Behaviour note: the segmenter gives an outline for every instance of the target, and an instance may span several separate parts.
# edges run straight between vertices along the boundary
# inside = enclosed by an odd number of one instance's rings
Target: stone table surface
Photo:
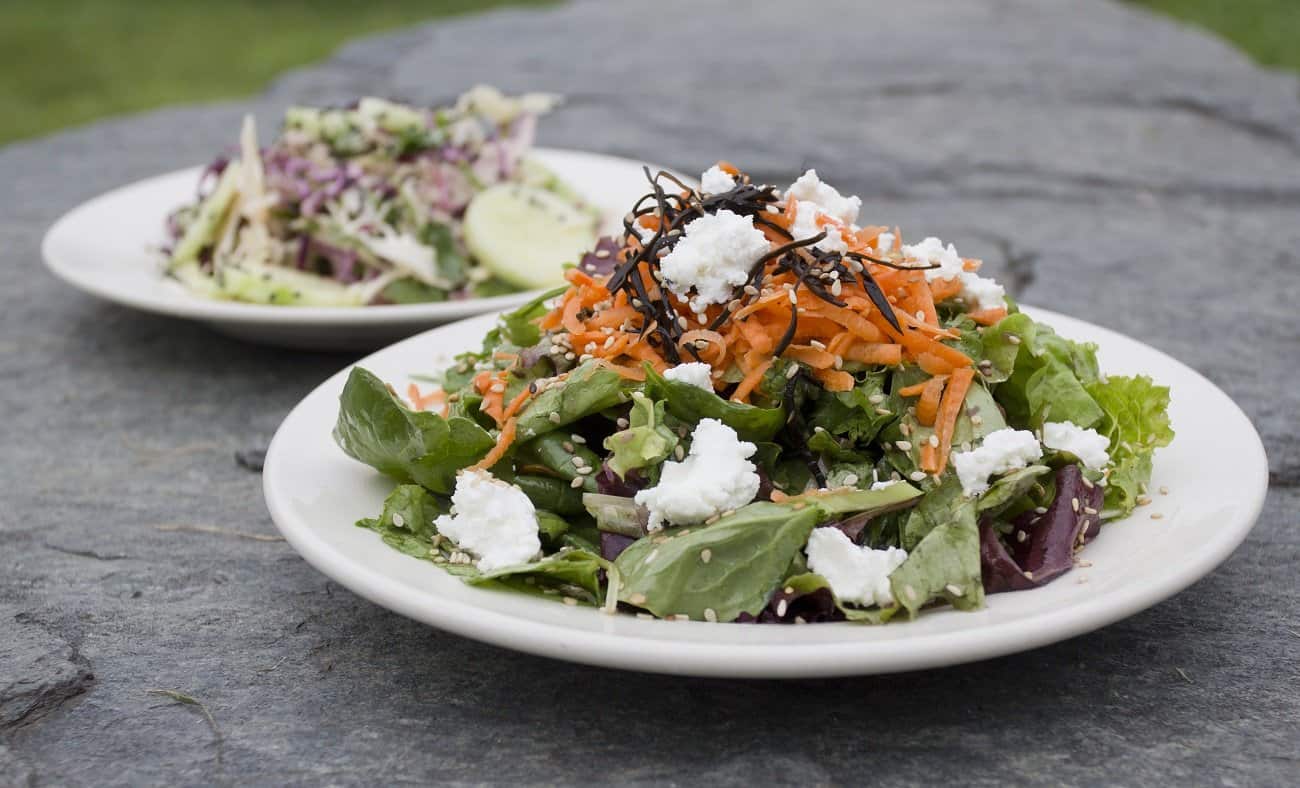
[[[1300,783],[1300,631],[1298,565],[1300,362],[1300,88],[1295,77],[1263,71],[1213,37],[1114,3],[1021,1],[771,4],[750,7],[665,0],[653,5],[592,2],[455,19],[349,44],[327,62],[282,76],[256,101],[158,110],[0,149],[0,735],[0,785],[538,783],[936,783],[1285,785]],[[569,104],[542,123],[541,142],[647,158],[692,172],[724,157],[778,183],[813,165],[865,199],[864,216],[952,240],[1007,281],[1018,298],[1133,334],[1187,362],[1224,388],[1254,419],[1268,447],[1272,484],[1263,515],[1247,541],[1222,567],[1184,593],[1128,620],[1054,646],[963,667],[873,678],[786,682],[695,680],[595,669],[512,653],[420,626],[349,594],[313,570],[272,533],[257,474],[236,463],[236,452],[264,447],[281,418],[311,387],[351,359],[238,344],[193,324],[129,311],[79,294],[41,271],[38,244],[47,225],[78,202],[128,181],[202,161],[234,140],[240,114],[253,109],[269,128],[289,101],[343,101],[368,92],[433,102],[476,82],[568,93]],[[155,687],[187,692],[211,713],[149,693]]]

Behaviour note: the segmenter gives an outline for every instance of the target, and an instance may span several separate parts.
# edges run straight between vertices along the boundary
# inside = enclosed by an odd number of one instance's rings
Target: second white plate
[[[201,166],[143,180],[98,196],[65,214],[49,229],[42,243],[43,258],[52,272],[78,289],[113,302],[140,310],[201,321],[224,333],[254,342],[320,350],[371,349],[430,327],[482,313],[497,312],[530,299],[536,292],[437,303],[364,307],[285,307],[212,300],[193,294],[177,282],[162,275],[157,247],[162,243],[164,220],[170,211],[193,198]],[[603,212],[606,218],[605,232],[620,232],[622,215],[648,188],[640,161],[586,152],[539,148],[532,154]]]
[[[1156,456],[1152,503],[1127,519],[1107,524],[1081,555],[1089,564],[1040,589],[992,595],[982,611],[931,610],[912,621],[873,627],[847,623],[792,626],[658,621],[565,606],[540,598],[467,586],[435,565],[399,553],[353,522],[376,515],[395,483],[345,456],[330,439],[347,368],[320,385],[290,412],[270,445],[264,471],[264,489],[270,514],[291,545],[313,566],[354,592],[396,612],[452,632],[510,648],[571,661],[654,672],[731,677],[818,677],[911,670],[976,660],[1034,648],[1098,628],[1158,603],[1210,572],[1244,539],[1260,512],[1267,487],[1267,464],[1260,439],[1246,416],[1222,391],[1189,367],[1140,342],[1085,322],[1043,310],[1025,309],[1066,337],[1098,343],[1103,370],[1115,374],[1146,374],[1172,389],[1171,417],[1178,437]],[[452,354],[477,347],[496,318],[486,315],[414,336],[357,362],[401,389],[410,375],[443,368]]]

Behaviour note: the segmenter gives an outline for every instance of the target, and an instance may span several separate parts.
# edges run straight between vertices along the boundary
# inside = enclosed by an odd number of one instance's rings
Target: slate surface
[[[284,76],[257,102],[171,109],[104,123],[0,150],[0,406],[0,785],[339,784],[450,782],[821,783],[1225,784],[1276,785],[1300,783],[1297,440],[1300,276],[1300,91],[1296,78],[1262,71],[1211,37],[1115,4],[1024,1],[772,4],[741,14],[722,5],[660,0],[650,21],[642,4],[589,3],[460,19],[349,44],[328,62]],[[350,359],[239,345],[191,324],[129,312],[79,295],[39,270],[38,240],[57,215],[106,188],[201,160],[233,141],[239,115],[252,107],[269,127],[287,101],[347,100],[364,91],[422,100],[445,99],[474,81],[568,92],[571,103],[543,125],[542,142],[644,157],[694,171],[723,156],[776,181],[817,165],[867,201],[863,214],[951,239],[1013,285],[1016,296],[1133,334],[1188,362],[1226,389],[1255,419],[1269,450],[1273,487],[1252,537],[1223,567],[1182,595],[1132,619],[1058,645],[972,666],[892,677],[779,683],[684,680],[577,667],[482,646],[404,620],[331,585],[280,542],[163,528],[192,525],[269,536],[258,475],[236,464],[235,451],[264,447],[281,417],[311,387]],[[216,728],[197,709],[145,692],[177,688],[205,702]]]

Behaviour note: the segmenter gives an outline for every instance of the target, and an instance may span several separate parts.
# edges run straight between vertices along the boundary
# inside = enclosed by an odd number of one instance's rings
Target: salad
[[[565,274],[569,283],[502,317],[477,351],[461,354],[432,387],[414,382],[401,394],[363,368],[353,368],[343,392],[334,437],[345,453],[400,482],[376,518],[359,521],[401,552],[436,563],[467,582],[662,619],[720,622],[884,622],[938,605],[977,610],[987,594],[1040,587],[1067,573],[1103,524],[1143,504],[1155,450],[1171,441],[1167,390],[1146,377],[1104,376],[1093,345],[1072,342],[1020,311],[998,283],[979,274],[980,264],[933,237],[907,244],[897,229],[859,223],[860,199],[840,193],[810,170],[782,191],[719,162],[693,190],[666,173],[648,174],[650,191],[627,213],[621,238],[604,238]]]
[[[369,97],[346,109],[289,108],[279,137],[260,149],[252,116],[244,120],[238,159],[219,158],[204,171],[195,202],[175,210],[167,220],[166,273],[195,292],[209,297],[273,305],[351,306],[429,302],[500,294],[562,283],[562,264],[575,260],[596,241],[601,216],[529,154],[537,117],[552,108],[557,98],[540,93],[510,98],[482,85],[467,92],[451,107],[424,109]]]

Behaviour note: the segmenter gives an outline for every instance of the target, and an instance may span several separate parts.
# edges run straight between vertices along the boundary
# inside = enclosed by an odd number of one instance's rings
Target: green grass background
[[[349,38],[439,17],[508,4],[505,0],[123,0],[0,0],[0,145],[99,118],[174,103],[222,99],[257,93],[276,75],[288,69],[322,59]],[[1134,0],[1140,4],[1220,33],[1264,64],[1300,70],[1300,0]]]

